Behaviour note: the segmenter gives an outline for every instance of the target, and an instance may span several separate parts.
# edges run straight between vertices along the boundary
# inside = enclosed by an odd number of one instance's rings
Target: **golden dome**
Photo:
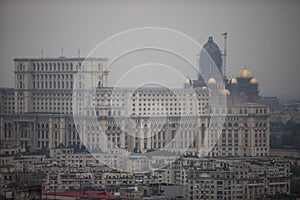
[[[191,84],[191,80],[188,76],[185,80],[186,85],[187,84]]]
[[[258,82],[256,78],[253,78],[250,80],[250,84],[258,84]]]
[[[220,93],[224,95],[229,96],[230,95],[230,91],[227,89],[224,89],[220,90]]]
[[[233,84],[237,84],[237,79],[235,78],[231,78],[230,80],[229,78],[229,83]]]
[[[250,72],[252,71],[249,71],[246,67],[244,68],[239,72],[237,77],[240,78],[252,78],[253,76],[254,75]]]
[[[212,77],[208,79],[208,84],[216,84],[216,82],[215,78]]]

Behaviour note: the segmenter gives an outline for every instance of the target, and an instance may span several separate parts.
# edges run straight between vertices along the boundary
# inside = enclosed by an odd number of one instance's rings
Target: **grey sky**
[[[112,35],[121,31],[133,28],[149,26],[165,27],[180,31],[192,37],[201,44],[205,43],[211,34],[222,50],[223,40],[221,33],[228,32],[228,45],[227,74],[234,77],[245,64],[252,71],[260,83],[261,94],[274,95],[300,96],[299,82],[300,66],[299,60],[300,54],[300,2],[295,0],[280,1],[276,0],[250,1],[179,1],[175,0],[157,1],[126,1],[71,1],[63,0],[45,1],[19,0],[1,0],[0,5],[0,66],[1,72],[0,81],[1,86],[13,87],[13,57],[39,57],[42,48],[46,57],[60,57],[60,50],[63,46],[65,56],[77,57],[77,49],[81,49],[81,56],[86,55],[100,42]]]

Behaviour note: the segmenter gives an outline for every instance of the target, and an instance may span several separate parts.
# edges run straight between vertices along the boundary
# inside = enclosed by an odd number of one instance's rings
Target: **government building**
[[[104,151],[103,147],[116,147],[133,152],[144,152],[161,149],[168,151],[186,150],[187,153],[206,156],[264,156],[269,155],[269,107],[259,104],[258,82],[250,71],[244,67],[235,78],[227,78],[222,67],[221,52],[211,36],[202,51],[210,55],[217,67],[222,79],[215,77],[214,73],[204,72],[205,76],[201,77],[197,80],[186,79],[182,88],[172,90],[165,88],[139,88],[132,92],[127,88],[113,88],[108,85],[109,72],[105,70],[109,59],[103,58],[14,58],[14,72],[15,88],[1,88],[0,93],[1,103],[0,107],[1,119],[0,141],[15,141],[15,145],[25,149],[55,148],[59,146],[69,147],[79,145],[84,145],[91,151],[100,149]],[[217,88],[217,97],[223,96],[227,102],[225,107],[213,107],[214,101],[210,88]],[[224,117],[222,124],[213,124],[212,115]],[[200,59],[199,66],[200,71],[208,70]],[[86,89],[85,85],[97,83],[93,88]]]

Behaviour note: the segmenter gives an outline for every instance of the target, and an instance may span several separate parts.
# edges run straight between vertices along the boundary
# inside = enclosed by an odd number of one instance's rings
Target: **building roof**
[[[258,84],[258,82],[256,78],[253,78],[250,80],[250,84]]]
[[[210,36],[207,43],[203,46],[203,50],[204,48],[214,62],[220,73],[220,74],[224,73],[222,71],[222,60],[221,53],[220,49],[217,44],[213,41],[213,37],[211,36]]]
[[[186,77],[185,82],[187,84],[191,84],[191,79],[188,77]]]
[[[216,82],[215,78],[212,77],[208,79],[208,84],[216,84]]]
[[[220,89],[220,93],[227,96],[230,95],[230,91],[226,89],[222,89],[221,91]]]
[[[230,78],[228,82],[232,84],[237,84],[238,83],[236,78],[231,78],[231,80]]]
[[[237,77],[240,78],[253,78],[253,76],[252,72],[245,67],[239,72]]]
[[[42,195],[50,195],[70,197],[91,197],[95,198],[111,200],[118,199],[118,197],[116,196],[114,196],[110,193],[109,193],[102,191],[89,191],[81,192],[77,191],[63,192],[50,192],[43,190],[42,193]]]
[[[51,58],[45,57],[47,58],[13,58],[14,62],[44,62],[63,61],[95,61],[108,61],[108,59],[106,58],[87,57],[72,57],[74,58],[69,57],[65,57]]]

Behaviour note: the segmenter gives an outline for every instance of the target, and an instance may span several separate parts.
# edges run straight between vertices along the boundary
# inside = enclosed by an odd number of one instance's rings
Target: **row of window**
[[[21,65],[23,64],[21,63],[17,65],[17,70],[21,71],[25,71],[25,65]]]
[[[69,109],[68,107],[64,108],[66,107],[49,107],[49,110],[52,112],[53,111],[57,111],[57,113],[66,114],[72,114],[73,112],[72,113],[71,108]],[[34,107],[32,108],[36,111],[42,110],[44,111],[46,110],[47,112],[48,108],[48,107]],[[70,111],[69,113],[68,110],[70,110]]]
[[[43,100],[40,104],[37,100],[37,102],[34,102],[33,105],[48,105],[48,102],[45,102],[45,104]],[[57,102],[57,105],[61,105],[64,106],[64,105],[68,106],[69,104],[67,101],[65,105],[64,102],[60,103],[61,102]],[[49,105],[52,105],[52,102],[49,102]],[[56,102],[53,102],[53,105],[56,105]],[[72,102],[70,102],[70,106],[72,106]],[[59,97],[57,100],[59,101],[60,101]],[[52,100],[56,100],[55,98]],[[49,99],[50,101],[53,99]]]
[[[60,79],[73,79],[73,74],[44,74],[46,75],[40,74],[33,74],[33,79],[57,79],[55,78]]]
[[[73,63],[69,63],[65,62],[67,63],[33,63],[33,70],[36,71],[49,71],[47,70],[51,71],[54,70],[54,71],[58,70],[58,71],[62,70],[60,71],[65,71],[66,69],[66,71],[70,70],[73,71]],[[80,63],[76,67],[81,66],[81,63]]]
[[[38,81],[34,81],[33,84],[33,88],[36,89],[72,89],[73,87],[73,81],[67,82],[69,81],[63,81],[59,82],[61,81],[54,82],[50,81],[48,82],[40,81],[42,82]]]
[[[185,93],[181,94],[182,93],[176,94],[170,94],[166,93],[168,94],[162,93],[145,93],[143,94],[139,93],[139,95],[138,95],[134,93],[133,94],[132,96],[134,97],[137,96],[141,97],[144,96],[144,97],[149,96],[147,97],[154,96],[152,97],[156,96],[160,97],[159,96],[165,97],[163,96],[169,97],[167,96],[174,97],[180,96],[184,97],[188,96],[193,97],[195,96],[195,94],[191,94],[189,95]],[[204,93],[200,94],[202,93],[198,94],[199,98],[200,96],[207,97],[210,95],[206,93]]]
[[[56,97],[55,96],[59,97],[60,96],[65,97],[63,96],[69,97],[67,96],[72,97],[72,93],[65,92],[61,93],[53,91],[49,91],[51,92],[44,93],[36,92],[38,93],[33,93],[33,96],[37,96],[37,97],[41,96],[41,97],[45,96],[47,98],[52,96]]]
[[[14,113],[14,107],[4,107],[4,109],[3,113]]]
[[[173,101],[178,102],[184,101],[183,102],[189,101],[190,102],[194,102],[197,100],[195,99],[189,99],[181,98],[175,99],[169,98],[171,99],[167,98],[163,99],[164,98],[158,99],[160,98],[154,99],[138,99],[132,98],[134,99],[130,99],[134,102],[137,101],[141,102],[150,101],[150,102],[157,101],[171,101],[175,100]],[[208,102],[208,99],[197,99],[199,102],[204,101],[204,102]]]
[[[14,105],[15,104],[14,101],[7,101],[9,102],[5,101],[5,105],[8,105],[6,104],[10,105]],[[14,99],[13,98],[13,100],[14,100]]]

